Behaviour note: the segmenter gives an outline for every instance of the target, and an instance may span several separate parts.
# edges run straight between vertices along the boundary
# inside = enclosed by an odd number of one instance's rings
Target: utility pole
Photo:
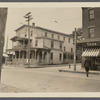
[[[6,27],[7,14],[8,8],[0,8],[0,83],[1,81],[1,75],[3,60],[2,62],[3,54],[4,40]]]
[[[32,17],[31,12],[29,12],[23,17],[27,19],[26,21],[28,22],[28,67],[30,67],[30,22],[33,18]]]
[[[77,37],[76,39],[77,36],[76,29],[75,27],[74,36],[74,71],[76,71],[76,47]]]
[[[6,48],[6,54],[7,52],[8,46],[8,42],[9,36],[7,36]]]

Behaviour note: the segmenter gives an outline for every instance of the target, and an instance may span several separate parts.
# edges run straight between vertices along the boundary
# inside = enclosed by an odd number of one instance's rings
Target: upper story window
[[[89,19],[94,19],[94,9],[90,9],[89,12]]]
[[[60,36],[58,34],[58,39],[60,39]]]
[[[94,27],[90,27],[92,28],[89,28],[89,38],[94,38],[94,30],[95,32]]]
[[[27,37],[26,33],[25,36],[26,37]]]
[[[54,46],[54,41],[51,41],[51,48],[55,47]]]
[[[62,58],[62,54],[60,52],[59,56],[59,60],[63,59]]]
[[[45,32],[45,37],[47,37],[47,32]]]
[[[52,34],[52,38],[54,38],[54,34]]]
[[[64,45],[64,51],[66,51],[66,47]]]
[[[31,31],[31,38],[33,35],[33,31]]]
[[[64,42],[65,41],[65,37],[63,37]]]
[[[73,52],[73,48],[71,48],[71,52]]]
[[[35,41],[35,46],[38,46],[38,40]]]
[[[60,49],[62,49],[62,43],[60,41]]]
[[[70,38],[68,38],[68,42],[70,43]]]

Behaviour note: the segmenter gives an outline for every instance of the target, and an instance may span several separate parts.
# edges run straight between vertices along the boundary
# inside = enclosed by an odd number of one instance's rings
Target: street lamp
[[[27,19],[26,21],[28,22],[28,67],[30,67],[30,22],[33,18],[32,17],[31,12],[29,12],[23,17]]]

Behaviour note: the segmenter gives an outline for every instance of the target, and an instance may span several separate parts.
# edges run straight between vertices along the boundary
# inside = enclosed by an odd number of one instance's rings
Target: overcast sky
[[[31,8],[27,7],[29,8],[8,8],[7,24],[6,27],[5,39],[7,39],[7,35],[8,37],[9,35],[8,48],[12,48],[12,44],[10,40],[10,38],[11,38],[16,35],[15,32],[15,30],[19,27],[24,24],[27,24],[27,22],[25,22],[25,18],[23,17],[26,13],[31,12],[32,14],[33,20],[31,21],[31,25],[34,21],[35,23],[35,25],[38,26],[50,29],[57,31],[66,33],[67,34],[71,34],[74,29],[75,28],[82,27],[82,11],[81,7],[75,8],[67,8],[69,7],[63,8],[52,8],[54,7],[50,8]],[[57,23],[53,22],[56,21],[57,21]],[[6,42],[5,40],[5,44],[6,46]]]

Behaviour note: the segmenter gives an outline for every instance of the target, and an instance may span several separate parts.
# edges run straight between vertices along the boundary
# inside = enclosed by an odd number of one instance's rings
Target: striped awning
[[[95,57],[100,56],[100,48],[86,48],[82,55],[82,56],[89,57]]]

